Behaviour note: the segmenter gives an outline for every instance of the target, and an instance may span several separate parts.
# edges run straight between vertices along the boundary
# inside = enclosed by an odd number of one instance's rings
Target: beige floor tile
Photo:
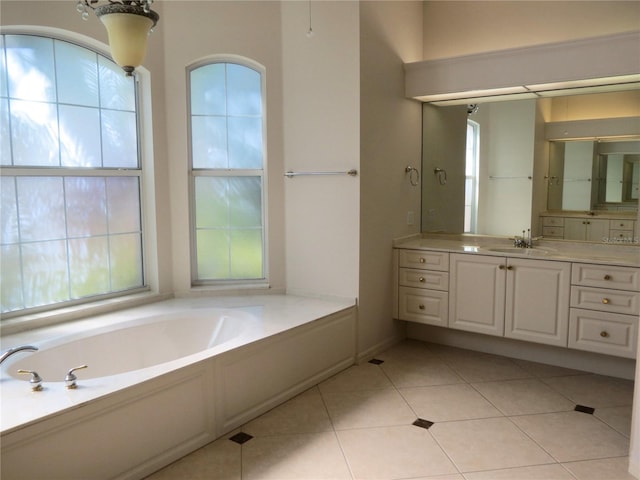
[[[333,425],[336,430],[340,430],[356,428],[388,426],[397,425],[408,425],[416,420],[416,416],[404,399],[395,389],[386,389],[384,390],[376,390],[356,392],[339,392],[323,393],[323,397]]]
[[[427,430],[419,427],[409,425],[405,426],[344,430],[337,433],[349,465],[355,479],[401,479],[432,475],[439,475],[457,473],[456,468],[437,444]]]
[[[631,430],[632,410],[631,404],[626,406],[616,407],[605,407],[596,409],[594,415],[595,416],[628,438],[630,437]]]
[[[226,436],[209,444],[146,478],[146,480],[209,480],[213,478],[220,480],[241,480],[241,445],[231,441]]]
[[[439,475],[435,476],[419,477],[412,478],[409,480],[465,480],[464,476],[461,474],[449,474],[447,475]]]
[[[318,385],[319,388],[322,393],[331,392],[349,392],[362,390],[383,389],[393,387],[392,383],[382,371],[379,366],[367,362],[360,365],[353,366],[337,374]]]
[[[414,360],[431,359],[437,356],[432,352],[431,352],[426,343],[420,341],[407,339],[377,355],[376,358],[386,361],[396,360],[400,361],[405,360]]]
[[[498,410],[473,388],[466,384],[437,386],[399,389],[402,395],[418,417],[434,422],[483,418],[503,416]]]
[[[543,465],[524,467],[512,468],[500,470],[494,470],[482,472],[466,473],[465,480],[576,480],[565,468],[558,464],[551,464],[549,465]]]
[[[460,352],[455,349],[448,348],[441,356],[445,363],[448,365],[467,382],[475,382],[492,381],[525,378],[529,378],[533,376],[519,366],[509,358],[480,352],[464,351]]]
[[[623,457],[611,458],[568,463],[562,464],[579,480],[636,480],[628,471],[629,460],[627,456]]]
[[[242,449],[242,480],[336,480],[352,478],[337,439],[334,432],[322,432],[322,433],[257,437],[243,444]]]
[[[549,378],[543,379],[542,381],[577,404],[584,405],[595,408],[600,407],[609,407],[616,406],[631,405],[633,400],[633,382],[627,380],[591,374],[589,375],[583,375]]]
[[[581,375],[588,374],[588,372],[577,370],[551,365],[519,359],[512,359],[515,363],[528,372],[536,377],[544,378],[551,377],[575,375]]]
[[[464,380],[441,360],[434,356],[422,359],[393,359],[386,361],[380,366],[385,373],[396,387],[408,387],[455,384],[464,383]]]
[[[508,418],[493,418],[491,419],[469,420],[453,422],[436,423],[429,430],[439,444],[453,461],[461,472],[469,472],[554,463],[553,459],[520,430]]]
[[[243,431],[254,436],[260,436],[277,434],[310,433],[328,431],[332,431],[333,427],[322,398],[316,386],[266,413],[243,426]]]
[[[624,455],[628,453],[629,443],[628,439],[592,415],[573,411],[567,412],[511,417],[511,420],[515,423],[559,462],[567,462]]]
[[[472,386],[476,389],[505,415],[518,415],[574,410],[575,404],[537,379],[522,379],[497,382],[476,383]]]

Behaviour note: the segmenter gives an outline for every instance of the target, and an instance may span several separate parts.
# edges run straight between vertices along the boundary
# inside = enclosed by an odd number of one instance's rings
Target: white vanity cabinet
[[[572,348],[631,358],[636,358],[638,326],[638,317],[640,313],[640,269],[629,267],[585,264],[574,264],[572,274],[570,324],[568,345]]]
[[[609,219],[583,218],[564,218],[564,239],[593,241],[596,242],[602,242],[603,238],[607,238],[609,235]]]
[[[449,252],[442,252],[404,249],[399,251],[398,256],[398,319],[439,326],[447,326],[448,312],[449,268]]]
[[[450,318],[449,327],[458,329],[559,346],[567,346],[570,274],[570,263],[479,255],[451,254]]]

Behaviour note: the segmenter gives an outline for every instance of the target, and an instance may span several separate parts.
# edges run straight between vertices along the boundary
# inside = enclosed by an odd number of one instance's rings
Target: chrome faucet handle
[[[64,380],[67,389],[74,389],[78,388],[76,383],[77,377],[74,372],[80,369],[83,369],[88,368],[88,365],[80,365],[82,366],[75,367],[69,370]]]
[[[42,379],[36,371],[30,370],[19,369],[16,373],[23,374],[30,374],[31,377],[29,382],[33,391],[40,391],[43,389],[42,384]]]

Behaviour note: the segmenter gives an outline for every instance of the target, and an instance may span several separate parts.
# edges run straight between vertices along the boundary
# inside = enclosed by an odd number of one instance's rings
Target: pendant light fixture
[[[159,20],[159,15],[151,9],[152,0],[109,0],[106,4],[98,6],[99,0],[78,0],[77,9],[85,20],[89,17],[88,9],[94,10],[96,16],[100,19],[107,29],[109,43],[113,60],[126,72],[127,76],[131,76],[136,67],[142,64],[145,56],[147,45],[147,37]]]

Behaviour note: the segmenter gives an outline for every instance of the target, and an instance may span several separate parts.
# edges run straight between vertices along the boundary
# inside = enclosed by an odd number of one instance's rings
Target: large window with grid
[[[189,70],[190,141],[192,212],[192,274],[194,284],[263,281],[266,277],[264,255],[265,231],[264,208],[265,189],[264,182],[265,152],[264,131],[264,68],[249,61],[219,60],[197,65]]]
[[[141,172],[138,136],[137,92],[134,78],[125,76],[120,68],[109,59],[88,48],[58,39],[34,35],[0,34],[0,167],[1,193],[0,216],[1,267],[0,272],[2,312],[7,316],[88,301],[138,290],[144,287],[140,188]]]

